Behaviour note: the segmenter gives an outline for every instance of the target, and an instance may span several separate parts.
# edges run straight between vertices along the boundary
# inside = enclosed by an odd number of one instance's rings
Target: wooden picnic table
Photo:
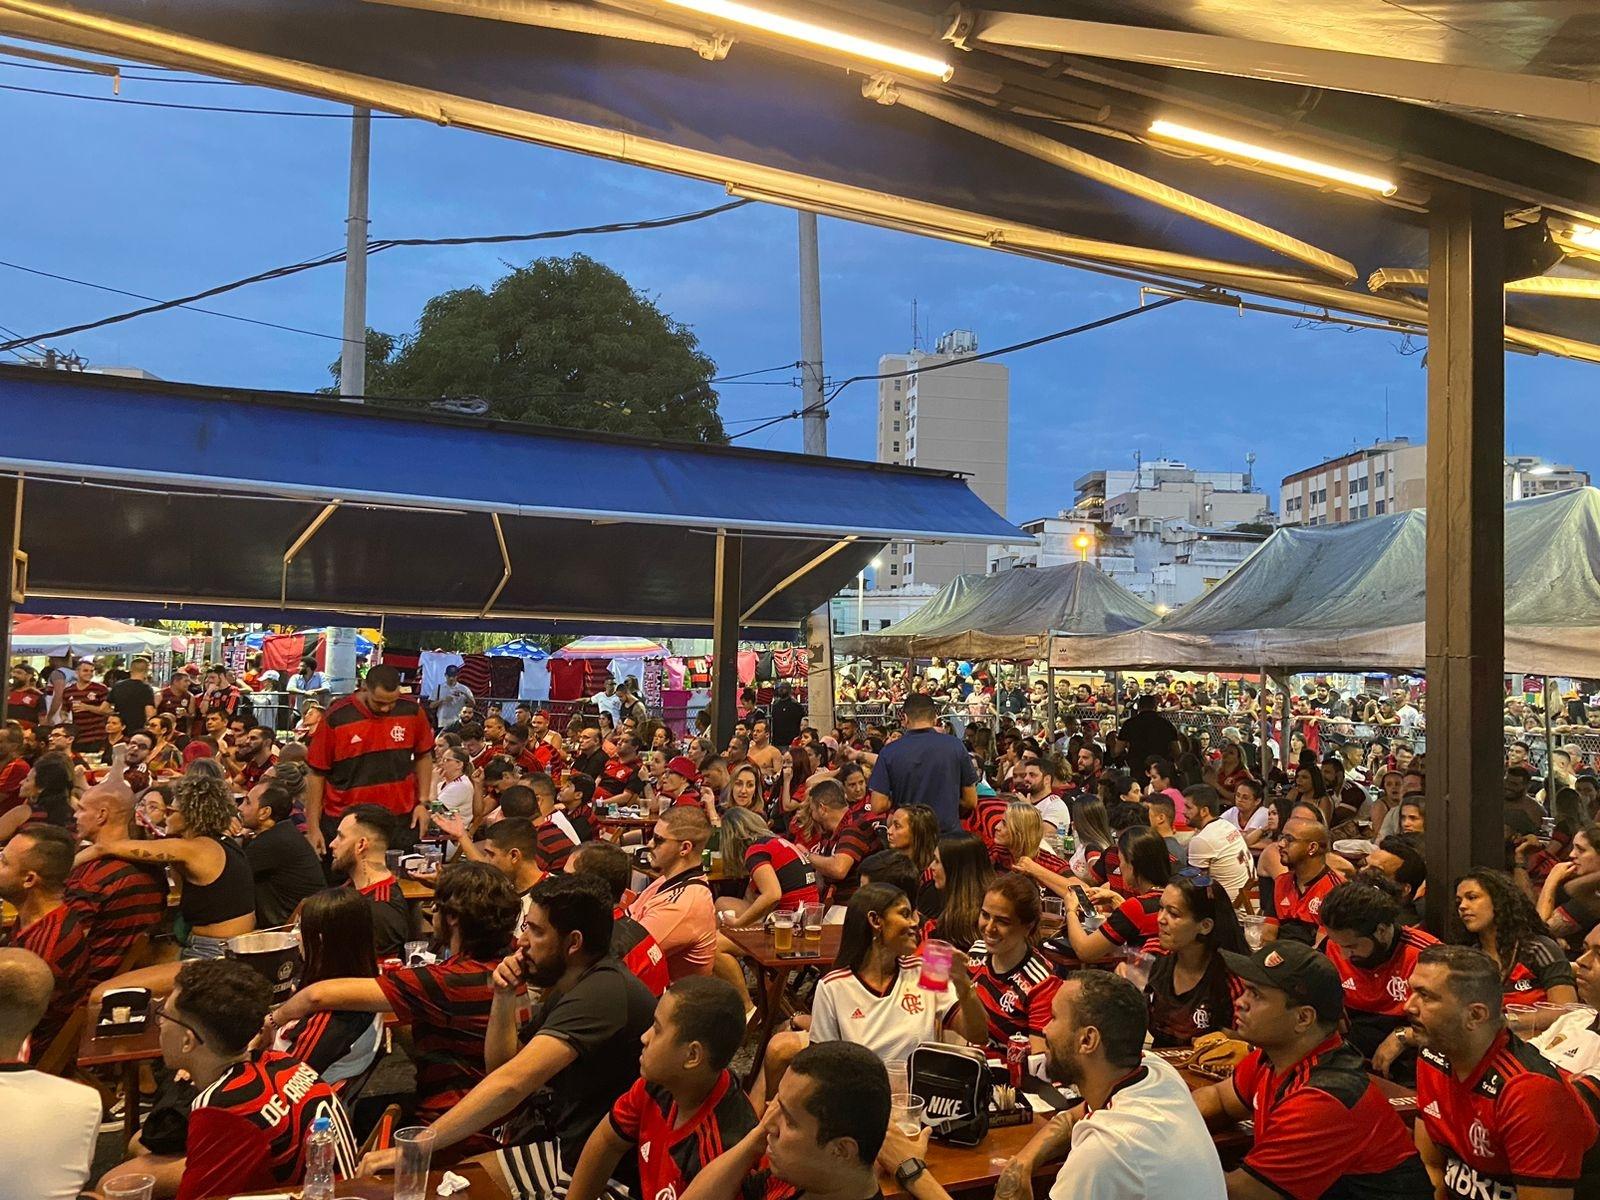
[[[77,1055],[77,1066],[82,1069],[121,1067],[123,1091],[123,1136],[125,1142],[131,1141],[139,1129],[140,1087],[139,1077],[141,1064],[159,1060],[162,1056],[159,1042],[158,1021],[152,1016],[141,1030],[126,1034],[104,1035],[97,1032],[98,1003],[87,1003],[87,1016]]]
[[[821,942],[805,943],[800,929],[794,932],[794,953],[780,955],[774,946],[771,932],[759,926],[747,928],[721,926],[720,931],[734,943],[757,970],[758,984],[756,999],[758,1010],[758,1034],[751,1071],[745,1082],[747,1087],[751,1085],[761,1067],[765,1050],[774,1030],[784,991],[794,971],[807,967],[829,968],[838,952],[842,930],[841,925],[827,925],[822,928]]]
[[[394,1176],[362,1176],[337,1182],[335,1189],[341,1200],[392,1200],[394,1193]],[[509,1200],[508,1196],[486,1169],[475,1164],[461,1164],[448,1169],[467,1180],[469,1185],[466,1190],[454,1194],[464,1200]],[[431,1198],[436,1195],[445,1170],[441,1169],[430,1171],[426,1195]],[[284,1188],[283,1193],[298,1196],[298,1189]],[[216,1197],[212,1200],[235,1200],[235,1197]]]

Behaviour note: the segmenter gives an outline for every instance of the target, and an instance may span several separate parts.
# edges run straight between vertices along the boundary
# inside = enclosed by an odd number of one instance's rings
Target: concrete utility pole
[[[802,361],[803,448],[806,454],[827,456],[827,415],[823,408],[823,357],[818,230],[816,214],[802,211],[798,215],[798,235]],[[808,618],[808,645],[810,661],[808,676],[808,714],[812,725],[825,733],[832,729],[834,688],[830,606],[826,603]]]
[[[340,371],[340,395],[345,402],[363,403],[366,386],[366,338],[367,262],[371,117],[369,108],[354,108],[352,117],[346,239],[346,262]],[[325,679],[332,694],[338,696],[354,690],[357,682],[355,629],[337,626],[329,629],[325,655]]]

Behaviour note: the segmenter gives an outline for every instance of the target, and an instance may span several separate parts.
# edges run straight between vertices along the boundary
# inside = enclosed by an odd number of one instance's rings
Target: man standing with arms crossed
[[[433,731],[416,701],[402,697],[399,673],[391,666],[381,664],[368,670],[362,689],[331,704],[312,737],[307,753],[308,776],[305,803],[307,840],[320,855],[338,831],[341,815],[358,804],[375,803],[396,816],[396,849],[408,849],[427,825],[426,803],[431,791]]]

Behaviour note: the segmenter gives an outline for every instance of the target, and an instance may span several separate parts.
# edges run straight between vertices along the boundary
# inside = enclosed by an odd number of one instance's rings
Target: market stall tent
[[[1114,637],[1057,637],[1052,643],[1051,664],[1058,668],[1282,669],[1292,671],[1355,669],[1420,671],[1424,664],[1426,510],[1416,510],[1344,524],[1279,529],[1229,577],[1204,596],[1155,624]],[[1505,670],[1512,672],[1588,677],[1600,676],[1600,489],[1587,487],[1507,504],[1505,514]]]
[[[92,656],[116,654],[148,654],[154,651],[174,649],[174,635],[104,618],[22,615],[14,620],[10,642],[11,650],[16,654],[59,656],[75,655]]]
[[[1079,562],[1055,567],[1014,569],[993,575],[960,575],[904,620],[879,631],[834,639],[834,652],[848,655],[908,658],[937,656],[967,659],[1023,660],[1045,657],[1053,633],[1104,635],[1136,629],[1157,619],[1154,609],[1088,562]]]

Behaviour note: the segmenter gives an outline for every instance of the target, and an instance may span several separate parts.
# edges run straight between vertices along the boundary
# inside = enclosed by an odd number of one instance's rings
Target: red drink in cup
[[[940,940],[929,940],[923,944],[921,960],[921,973],[918,986],[931,991],[942,992],[947,989],[954,951],[953,944]]]
[[[1032,1043],[1027,1035],[1015,1034],[1008,1039],[1006,1050],[1006,1063],[1011,1087],[1020,1091],[1022,1087]]]

